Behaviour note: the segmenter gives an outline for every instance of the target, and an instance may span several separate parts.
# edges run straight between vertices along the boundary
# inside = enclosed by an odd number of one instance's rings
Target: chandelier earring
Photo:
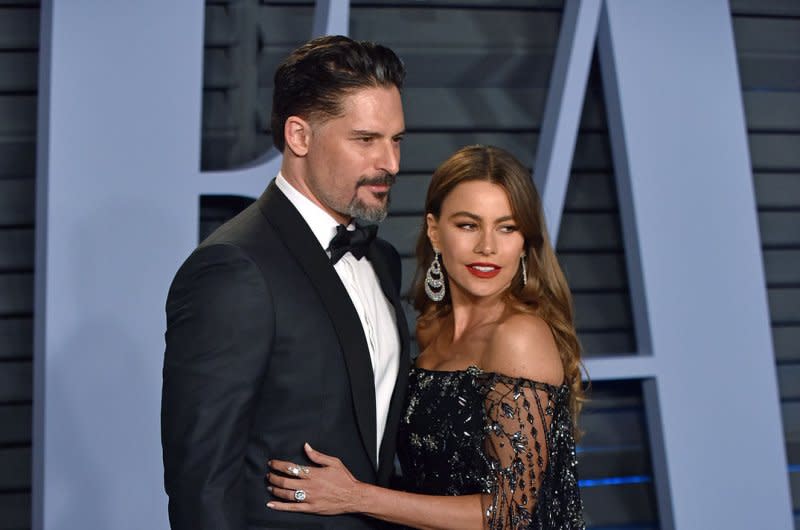
[[[441,268],[441,263],[439,259],[440,253],[434,249],[435,255],[433,260],[427,271],[425,279],[425,292],[429,299],[435,302],[439,302],[444,298],[446,290],[445,286],[444,277]]]
[[[527,284],[528,279],[527,272],[526,259],[526,255],[522,254],[520,257],[522,276],[522,280],[523,286],[524,288]]]

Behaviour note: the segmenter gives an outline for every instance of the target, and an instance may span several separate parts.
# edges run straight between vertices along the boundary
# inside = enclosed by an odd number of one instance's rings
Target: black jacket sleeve
[[[246,527],[244,505],[243,476],[244,456],[254,409],[269,354],[274,328],[272,305],[264,278],[257,266],[243,251],[232,245],[223,244],[200,248],[191,255],[178,272],[170,289],[166,306],[167,322],[162,401],[162,441],[165,472],[165,488],[169,498],[169,518],[173,530],[240,530]]]

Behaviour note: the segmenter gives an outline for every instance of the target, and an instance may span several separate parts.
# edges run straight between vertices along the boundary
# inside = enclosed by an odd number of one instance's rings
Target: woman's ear
[[[285,122],[284,127],[284,134],[286,147],[290,149],[295,156],[302,157],[308,153],[311,134],[311,128],[309,122],[297,116],[289,116]]]
[[[439,242],[438,225],[438,221],[433,214],[429,213],[426,215],[427,235],[432,246],[436,251],[440,250]]]

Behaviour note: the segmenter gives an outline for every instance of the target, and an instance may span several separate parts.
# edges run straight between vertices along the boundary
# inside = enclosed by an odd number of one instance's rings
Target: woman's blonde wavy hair
[[[443,201],[459,184],[469,181],[486,181],[500,186],[506,191],[517,226],[523,236],[527,268],[527,283],[523,283],[521,266],[505,295],[507,302],[516,310],[535,314],[544,320],[550,328],[561,356],[566,382],[570,388],[570,409],[576,432],[578,415],[585,397],[581,376],[581,349],[574,326],[572,296],[547,234],[540,197],[533,185],[530,174],[516,158],[505,150],[494,146],[474,145],[460,149],[438,167],[432,176],[425,202],[425,212],[439,219]],[[418,314],[417,326],[422,330],[453,312],[449,291],[441,302],[435,303],[426,296],[424,289],[425,274],[434,257],[434,252],[427,235],[427,222],[423,220],[416,247],[417,267],[410,295]],[[441,265],[446,278],[446,268]]]

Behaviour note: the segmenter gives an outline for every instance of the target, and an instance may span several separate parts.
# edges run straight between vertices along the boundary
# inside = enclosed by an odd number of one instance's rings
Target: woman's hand
[[[269,490],[271,494],[284,501],[271,501],[267,503],[268,507],[275,510],[328,515],[357,512],[363,484],[357,480],[353,476],[338,458],[326,455],[313,449],[306,443],[304,448],[310,460],[319,466],[308,467],[281,460],[273,460],[268,463],[273,472],[267,475],[270,483]]]

